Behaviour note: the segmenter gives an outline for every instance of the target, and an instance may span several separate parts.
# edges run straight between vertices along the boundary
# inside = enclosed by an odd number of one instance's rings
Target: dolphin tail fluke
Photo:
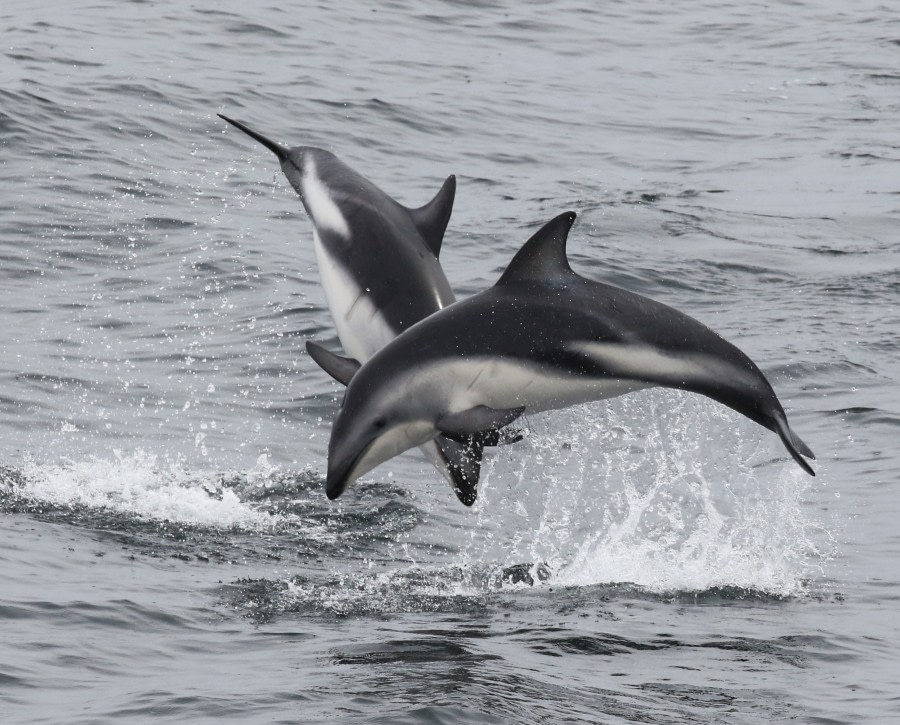
[[[810,475],[815,476],[815,472],[803,456],[815,460],[815,456],[811,450],[793,431],[790,427],[784,414],[774,416],[775,430],[781,439],[785,447],[797,463]]]
[[[472,506],[477,498],[477,486],[479,481],[483,450],[483,445],[474,437],[468,440],[458,440],[449,438],[445,436],[439,436],[434,440],[447,465],[451,478],[451,486],[458,499],[466,506]]]
[[[456,177],[451,175],[445,181],[441,188],[433,199],[422,207],[408,210],[414,224],[422,236],[427,246],[436,258],[439,257],[444,234],[448,225],[454,203],[456,187]]]

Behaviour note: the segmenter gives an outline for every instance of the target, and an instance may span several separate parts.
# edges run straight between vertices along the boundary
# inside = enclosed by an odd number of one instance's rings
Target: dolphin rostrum
[[[745,353],[696,320],[668,306],[620,288],[581,277],[572,270],[566,257],[566,240],[576,215],[572,211],[554,218],[528,240],[492,288],[446,308],[406,330],[352,374],[342,406],[334,422],[328,447],[327,497],[336,499],[353,480],[399,453],[440,435],[464,438],[499,430],[522,415],[612,397],[656,385],[699,393],[724,404],[778,434],[791,456],[811,475],[815,473],[803,457],[815,458],[812,452],[789,427],[784,410],[766,378]]]
[[[311,147],[286,148],[239,121],[217,114],[273,152],[313,223],[315,253],[325,295],[343,349],[356,360],[365,361],[404,329],[453,302],[455,298],[438,260],[443,237],[451,214],[456,188],[455,176],[448,177],[433,200],[413,210],[402,205],[328,151]],[[460,500],[469,505],[474,501],[481,460],[481,440],[463,441],[441,438],[423,443],[423,451],[450,483]],[[339,359],[315,344],[309,350],[316,362],[339,381],[341,375],[329,366]]]

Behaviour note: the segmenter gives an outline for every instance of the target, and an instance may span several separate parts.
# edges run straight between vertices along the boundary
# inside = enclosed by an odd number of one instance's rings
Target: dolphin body
[[[221,118],[274,152],[313,224],[315,253],[325,295],[343,349],[357,360],[365,361],[402,331],[456,300],[438,260],[443,238],[452,210],[456,185],[455,176],[448,177],[432,201],[414,210],[402,205],[326,150],[310,147],[286,148],[240,122],[219,114]],[[469,505],[474,502],[484,438],[472,441],[441,438],[422,442],[423,451],[450,483],[460,500]],[[315,344],[309,351],[316,361],[329,353]]]
[[[815,473],[803,457],[815,457],[789,426],[783,409],[769,382],[745,353],[696,320],[668,306],[620,288],[581,277],[572,270],[566,256],[566,239],[576,216],[571,212],[557,216],[529,239],[492,288],[449,307],[409,328],[356,370],[349,362],[343,372],[349,381],[343,404],[334,421],[328,448],[327,497],[335,500],[353,480],[399,453],[440,435],[462,438],[499,430],[521,415],[611,397],[656,385],[699,393],[724,404],[778,434],[791,456],[811,475]]]

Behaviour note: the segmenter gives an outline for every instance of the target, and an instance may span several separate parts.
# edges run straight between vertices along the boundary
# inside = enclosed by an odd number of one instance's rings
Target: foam
[[[41,464],[30,461],[22,466],[23,482],[17,485],[15,495],[56,506],[80,506],[110,510],[151,519],[222,528],[269,529],[281,522],[282,516],[257,511],[252,505],[241,500],[234,490],[221,487],[215,474],[188,473],[177,463],[162,463],[155,455],[139,450],[132,453],[114,452],[113,459],[95,457],[58,464]],[[249,480],[269,475],[273,469],[262,455],[254,468],[246,474]]]

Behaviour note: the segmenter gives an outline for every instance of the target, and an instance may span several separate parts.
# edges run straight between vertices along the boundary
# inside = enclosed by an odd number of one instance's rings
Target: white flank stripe
[[[350,230],[346,220],[335,202],[332,198],[327,187],[317,175],[314,158],[310,157],[306,160],[302,181],[303,197],[315,225],[322,229],[327,229],[342,236],[346,239],[350,239]]]
[[[394,333],[372,302],[370,297],[360,288],[359,284],[346,273],[339,263],[330,256],[322,243],[318,232],[314,230],[314,242],[320,278],[341,344],[348,355],[364,362],[394,337]]]
[[[566,345],[568,349],[590,356],[602,364],[607,364],[617,368],[625,374],[632,374],[639,377],[657,377],[662,379],[677,378],[689,379],[704,378],[720,375],[724,377],[736,374],[733,370],[716,359],[706,356],[677,357],[664,354],[647,345],[628,345],[593,342],[576,342]]]

